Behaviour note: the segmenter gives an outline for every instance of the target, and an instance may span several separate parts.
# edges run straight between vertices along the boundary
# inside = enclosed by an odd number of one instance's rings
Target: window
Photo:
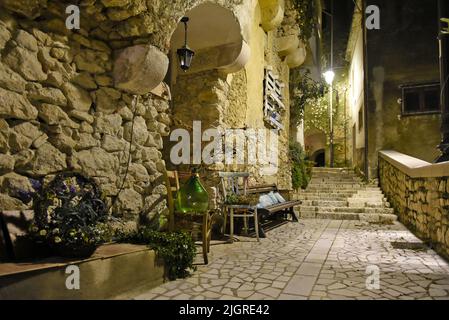
[[[264,118],[265,122],[269,124],[270,127],[279,130],[285,129],[282,123],[282,113],[285,109],[283,101],[283,91],[284,85],[279,79],[279,77],[274,74],[271,67],[267,66],[265,70],[264,91]]]
[[[402,114],[407,115],[428,114],[441,112],[440,105],[440,87],[439,83],[429,83],[431,84],[410,85],[402,86]]]

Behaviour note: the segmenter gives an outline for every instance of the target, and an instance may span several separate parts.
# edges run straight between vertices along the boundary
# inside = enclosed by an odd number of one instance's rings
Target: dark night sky
[[[353,0],[333,0],[334,4],[334,66],[337,67],[344,66],[345,62],[344,60],[348,38],[349,38],[349,32],[352,22],[352,18],[354,10],[354,4]],[[326,60],[329,61],[330,43],[330,17],[324,14],[323,15],[323,31],[324,36],[323,41],[323,48],[327,58]],[[327,12],[331,12],[331,0],[324,0],[324,8]]]

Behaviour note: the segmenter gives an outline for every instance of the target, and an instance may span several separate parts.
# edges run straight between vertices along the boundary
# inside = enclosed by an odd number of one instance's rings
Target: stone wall
[[[232,126],[230,118],[240,118],[241,102],[254,107],[246,110],[244,117],[246,123],[253,118],[255,107],[261,119],[262,107],[263,69],[266,64],[274,64],[284,82],[288,83],[288,64],[277,55],[276,41],[277,29],[269,31],[269,45],[264,49],[265,33],[260,26],[262,13],[257,0],[175,0],[171,1],[155,0],[61,0],[0,0],[0,209],[18,209],[31,207],[30,194],[36,181],[48,182],[57,172],[75,171],[94,178],[102,189],[113,214],[122,218],[132,225],[165,216],[167,211],[165,197],[166,191],[162,176],[166,168],[162,153],[171,149],[163,140],[172,128],[190,124],[182,120],[182,113],[192,120],[192,111],[208,125]],[[262,48],[254,58],[253,68],[229,76],[212,69],[196,74],[180,74],[175,85],[170,83],[174,99],[170,109],[171,89],[163,82],[168,68],[170,44],[171,38],[181,18],[194,7],[207,2],[212,2],[232,11],[241,28],[243,41]],[[281,184],[288,188],[290,182],[287,152],[288,131],[281,137]],[[67,5],[78,5],[81,16],[80,30],[66,29]],[[287,111],[284,124],[288,127],[289,116]],[[249,80],[253,70],[257,70],[257,75]],[[259,99],[252,99],[255,93]]]
[[[399,0],[395,1],[381,0],[372,0],[370,4],[377,5],[382,13],[381,29],[368,31],[368,67],[369,83],[368,118],[369,123],[368,144],[370,176],[375,179],[377,171],[377,155],[380,150],[393,149],[420,159],[431,162],[437,158],[439,154],[437,147],[441,140],[440,128],[441,124],[441,114],[402,116],[402,104],[397,102],[403,97],[400,85],[439,82],[440,77],[439,70],[438,45],[437,39],[438,31],[433,25],[433,21],[437,21],[437,1],[428,1],[428,5],[423,8],[421,0]],[[414,50],[409,50],[412,43]]]
[[[274,183],[283,189],[291,189],[291,179],[288,155],[289,125],[289,95],[288,91],[289,73],[289,67],[284,58],[279,55],[277,44],[277,39],[284,34],[283,28],[275,28],[269,31],[264,30],[262,26],[262,10],[257,1],[247,1],[251,4],[251,8],[243,7],[232,7],[233,14],[237,17],[245,15],[244,23],[241,19],[242,32],[250,40],[248,44],[251,54],[249,60],[238,72],[230,73],[215,69],[203,71],[198,64],[215,60],[206,53],[214,50],[201,50],[195,57],[192,67],[187,73],[177,72],[172,72],[171,85],[173,97],[172,115],[174,120],[171,129],[184,128],[190,131],[193,121],[201,121],[203,131],[211,128],[230,129],[257,129],[268,128],[263,119],[264,87],[264,68],[270,65],[285,84],[284,96],[287,109],[284,113],[282,122],[286,128],[279,135],[279,172],[271,176],[260,176],[261,165],[203,165],[204,172],[201,177],[208,187],[217,185],[217,178],[216,171],[246,171],[251,173],[252,179],[251,183],[256,184]],[[177,167],[171,165],[169,155],[172,144],[167,141],[164,155],[168,166],[173,169]],[[177,169],[189,170],[189,166],[182,166]]]
[[[0,65],[0,210],[29,208],[32,204],[28,195],[34,191],[33,185],[36,180],[47,182],[57,173],[65,171],[76,171],[95,179],[100,186],[114,215],[120,217],[134,225],[139,222],[151,220],[157,216],[164,216],[167,210],[164,198],[166,191],[162,177],[165,167],[161,152],[163,146],[162,137],[168,134],[170,122],[168,96],[163,86],[153,94],[133,95],[117,88],[113,75],[114,58],[120,53],[120,49],[143,42],[150,29],[144,30],[149,24],[139,24],[128,18],[127,23],[118,22],[142,10],[140,1],[102,1],[81,1],[81,29],[69,31],[65,25],[65,9],[68,4],[60,1],[5,1],[0,1]],[[128,160],[130,169],[125,177]]]
[[[414,232],[419,237],[426,241],[430,242],[438,252],[449,258],[449,170],[447,175],[443,177],[412,177],[403,171],[386,157],[381,155],[379,158],[379,169],[380,183],[383,190],[399,217],[399,220]]]

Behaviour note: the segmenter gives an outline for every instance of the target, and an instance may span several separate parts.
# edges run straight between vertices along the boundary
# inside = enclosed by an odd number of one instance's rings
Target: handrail
[[[434,164],[391,150],[384,150],[379,152],[379,157],[380,157],[407,175],[412,178],[426,178],[445,177],[449,177],[449,162]]]

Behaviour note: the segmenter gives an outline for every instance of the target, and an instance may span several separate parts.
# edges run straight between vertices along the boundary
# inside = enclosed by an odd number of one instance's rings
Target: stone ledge
[[[55,258],[46,259],[34,262],[10,263],[0,263],[0,299],[101,299],[112,298],[137,288],[143,288],[150,289],[163,283],[164,267],[157,259],[154,251],[145,246],[126,244],[110,244],[99,247],[91,258],[82,260]],[[67,265],[77,265],[80,270],[80,290],[66,290],[65,283],[68,275],[64,273]]]
[[[379,157],[380,157],[407,175],[412,178],[429,178],[442,177],[449,176],[449,162],[445,162],[437,164],[433,164],[410,156],[391,150],[379,151]]]

